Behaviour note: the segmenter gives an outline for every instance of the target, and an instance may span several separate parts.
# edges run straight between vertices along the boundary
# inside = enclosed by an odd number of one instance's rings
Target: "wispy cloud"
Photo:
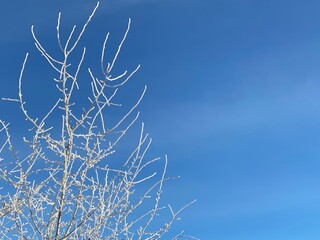
[[[290,90],[285,86],[275,94],[271,92],[261,95],[258,94],[244,97],[233,102],[218,105],[213,101],[203,101],[199,99],[192,102],[186,103],[173,104],[160,111],[156,119],[149,120],[166,129],[159,131],[165,134],[169,133],[171,137],[168,141],[176,142],[177,141],[181,142],[181,136],[185,136],[185,141],[204,138],[213,134],[220,133],[224,133],[228,134],[251,131],[265,125],[277,127],[286,127],[292,123],[298,121],[320,117],[319,109],[320,101],[319,90],[320,92],[320,85],[314,81],[311,83],[306,83],[298,84]]]

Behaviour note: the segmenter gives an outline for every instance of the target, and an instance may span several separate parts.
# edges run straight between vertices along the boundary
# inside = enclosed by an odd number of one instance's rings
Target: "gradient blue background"
[[[101,2],[101,6],[82,43],[98,55],[105,32],[111,31],[111,50],[121,37],[129,17],[134,21],[120,63],[130,69],[140,63],[143,67],[128,86],[128,99],[134,99],[145,83],[149,86],[148,92],[141,106],[142,118],[154,140],[153,151],[161,155],[167,153],[170,159],[169,175],[181,175],[181,180],[167,185],[167,192],[170,199],[178,205],[197,198],[198,202],[181,215],[183,219],[178,225],[189,233],[202,239],[237,240],[315,240],[320,238],[320,1],[269,0],[265,1],[245,0],[113,0]],[[56,44],[55,35],[56,16],[59,11],[63,12],[63,25],[69,32],[71,25],[83,23],[96,1],[75,1],[11,0],[1,2],[0,18],[1,30],[0,46],[1,96],[15,97],[17,90],[17,79],[25,52],[30,52],[30,70],[26,72],[25,86],[26,96],[34,105],[34,112],[41,111],[42,101],[33,99],[51,99],[52,83],[39,77],[47,73],[34,49],[29,28],[34,23],[40,37],[49,49]],[[16,105],[0,103],[1,119],[12,121],[19,117]],[[92,58],[92,65],[99,64],[98,59]]]

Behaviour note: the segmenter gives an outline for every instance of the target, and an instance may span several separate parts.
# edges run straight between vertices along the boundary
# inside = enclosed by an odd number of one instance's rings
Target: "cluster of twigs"
[[[61,42],[60,31],[61,14],[59,14],[56,31],[58,44],[63,56],[61,60],[48,53],[37,37],[32,26],[31,31],[36,47],[47,62],[57,73],[56,86],[61,96],[41,119],[31,116],[23,97],[22,84],[23,73],[28,59],[28,53],[23,63],[19,80],[19,91],[18,98],[4,100],[18,102],[27,121],[31,124],[32,138],[23,138],[24,142],[30,151],[24,156],[16,151],[12,142],[7,122],[0,121],[1,127],[0,131],[6,139],[0,149],[2,156],[0,163],[0,202],[0,239],[160,239],[170,228],[174,221],[178,220],[178,214],[192,203],[190,203],[175,211],[170,207],[160,206],[160,199],[164,182],[169,179],[165,176],[168,160],[165,156],[163,171],[159,174],[152,172],[148,175],[140,173],[161,158],[147,159],[146,154],[152,140],[144,131],[144,127],[142,123],[138,144],[123,164],[118,168],[110,167],[107,160],[109,156],[115,153],[115,147],[137,120],[139,116],[137,108],[146,91],[146,86],[136,102],[117,122],[114,126],[106,126],[106,109],[122,106],[113,101],[118,91],[138,70],[140,65],[131,72],[125,72],[117,76],[112,76],[113,69],[130,28],[130,19],[126,31],[112,60],[105,65],[105,52],[109,34],[107,34],[102,47],[101,62],[103,78],[97,78],[89,68],[88,75],[91,82],[91,91],[87,108],[79,115],[75,109],[78,107],[72,99],[78,86],[78,76],[86,54],[86,48],[83,49],[79,62],[72,72],[69,60],[86,30],[99,5],[99,2],[77,36],[75,36],[76,25],[72,30],[65,43]],[[171,217],[164,221],[157,220],[160,224],[156,229],[152,224],[163,208],[169,209]],[[146,182],[152,182],[139,196],[134,195],[138,186]],[[152,199],[153,204],[149,210],[143,212],[139,209],[147,199]],[[47,121],[51,118],[62,120],[58,125],[48,126]],[[172,239],[187,238],[181,233]]]

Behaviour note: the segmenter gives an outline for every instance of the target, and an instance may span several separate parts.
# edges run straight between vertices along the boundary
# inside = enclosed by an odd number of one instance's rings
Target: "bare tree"
[[[147,171],[161,158],[147,159],[146,155],[152,140],[144,130],[143,122],[136,146],[125,160],[112,167],[108,160],[115,152],[119,142],[138,119],[139,115],[137,108],[146,91],[146,86],[132,107],[111,127],[106,115],[109,109],[122,106],[114,101],[118,92],[138,70],[140,65],[132,71],[113,76],[113,69],[130,28],[130,18],[127,28],[114,56],[109,63],[105,64],[105,52],[109,34],[107,34],[102,45],[101,59],[102,77],[98,78],[92,70],[88,69],[88,77],[92,83],[88,105],[80,111],[73,99],[79,88],[78,77],[81,67],[86,55],[86,48],[83,48],[81,56],[75,68],[71,68],[70,58],[74,53],[88,25],[98,8],[99,2],[76,37],[76,26],[73,27],[64,44],[61,39],[60,34],[61,13],[56,28],[58,44],[62,54],[61,60],[48,53],[36,35],[32,25],[31,32],[37,49],[56,73],[54,80],[60,96],[53,105],[41,119],[30,115],[22,92],[22,79],[28,56],[25,57],[20,74],[18,97],[3,99],[18,103],[24,116],[31,127],[31,137],[22,138],[27,150],[18,152],[15,148],[6,122],[0,121],[1,127],[0,132],[5,140],[0,149],[2,157],[0,161],[0,239],[7,239],[159,239],[170,230],[171,225],[177,220],[179,215],[190,203],[175,211],[169,205],[161,207],[160,200],[164,182],[169,179],[166,175],[167,157],[163,162],[163,169],[161,173]],[[181,232],[171,239],[191,238]],[[166,208],[169,214],[164,214],[165,218],[158,215]],[[54,124],[47,123],[53,120]]]

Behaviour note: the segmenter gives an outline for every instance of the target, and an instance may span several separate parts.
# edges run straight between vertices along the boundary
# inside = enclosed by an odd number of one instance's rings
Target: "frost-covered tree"
[[[136,122],[139,116],[138,106],[146,91],[146,86],[142,93],[129,109],[112,126],[108,118],[109,109],[122,107],[115,100],[118,92],[138,70],[139,66],[130,72],[126,71],[119,75],[114,75],[113,70],[130,28],[130,19],[126,31],[114,55],[108,63],[104,56],[109,33],[102,44],[101,59],[102,72],[99,78],[89,67],[87,77],[91,83],[88,100],[84,106],[75,101],[74,95],[79,93],[79,77],[86,54],[86,48],[77,53],[78,45],[98,7],[99,2],[77,35],[75,25],[63,43],[60,34],[61,13],[59,15],[56,29],[58,46],[61,51],[60,55],[49,53],[38,38],[32,25],[31,32],[37,49],[56,74],[53,78],[60,96],[43,117],[36,117],[28,111],[29,106],[24,99],[22,85],[23,74],[28,60],[28,53],[24,59],[19,80],[18,96],[14,98],[4,98],[8,101],[17,102],[30,127],[30,134],[23,138],[23,151],[17,150],[8,123],[1,120],[0,132],[4,141],[0,149],[1,154],[0,165],[0,239],[161,239],[170,229],[172,224],[179,219],[178,216],[189,204],[175,211],[170,205],[163,206],[160,200],[165,181],[169,179],[166,175],[167,159],[145,157],[152,141],[146,133],[142,122],[136,146],[126,158],[120,157],[114,166],[107,160],[114,155],[121,140]],[[150,171],[153,165],[162,162],[162,172]],[[179,233],[171,239],[192,238]],[[74,60],[79,55],[78,63]]]

